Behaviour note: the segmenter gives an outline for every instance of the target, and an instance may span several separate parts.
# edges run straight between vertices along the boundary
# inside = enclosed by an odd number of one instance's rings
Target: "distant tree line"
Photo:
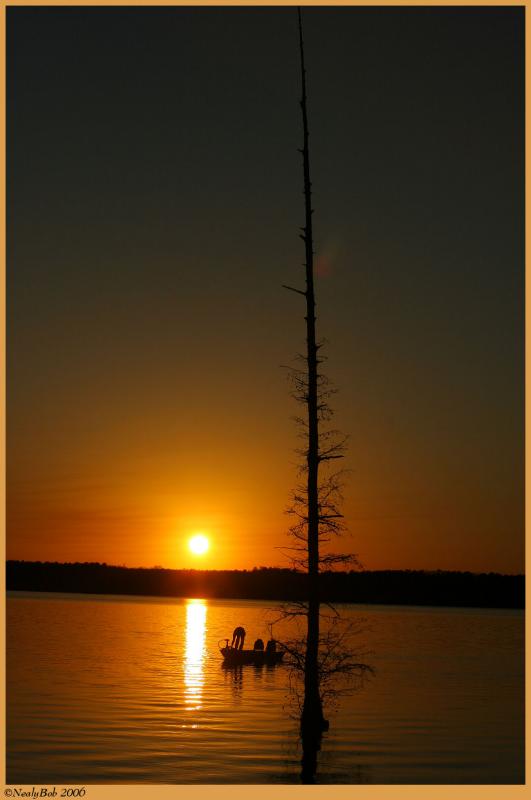
[[[307,575],[299,570],[261,567],[250,570],[176,570],[160,568],[130,568],[99,563],[73,563],[13,561],[7,561],[7,590],[54,592],[213,598],[291,601],[304,599],[307,588]],[[400,571],[324,571],[319,575],[320,595],[323,601],[342,603],[451,606],[459,607],[524,608],[525,576],[465,572],[404,570]]]

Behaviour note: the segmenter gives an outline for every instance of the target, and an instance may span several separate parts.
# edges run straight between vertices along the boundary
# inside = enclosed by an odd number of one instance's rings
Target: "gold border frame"
[[[346,800],[351,797],[360,800],[449,800],[474,799],[487,800],[511,800],[528,796],[528,783],[521,785],[342,785],[291,786],[231,785],[87,785],[85,800],[143,800],[150,798],[161,800],[182,795],[191,800],[243,800],[251,790],[255,800],[268,800],[272,792],[289,800],[302,800],[309,797],[330,800]],[[0,169],[6,187],[6,8],[21,6],[182,6],[237,6],[266,5],[270,7],[299,4],[272,0],[266,3],[214,0],[207,3],[188,2],[184,3],[162,0],[150,3],[139,0],[69,0],[9,0],[0,3],[0,46],[3,56],[0,67],[1,150]],[[3,359],[0,399],[3,447],[0,458],[0,470],[3,478],[0,490],[0,500],[5,510],[5,313],[6,237],[6,199],[4,190],[0,202],[2,212],[0,230],[0,271],[3,278],[0,289],[0,314],[4,321],[0,335]],[[374,2],[349,2],[345,0],[336,0],[332,3],[307,0],[299,5],[368,6],[523,6],[527,8],[527,2],[505,2],[501,0],[469,0],[463,3],[457,0],[419,2],[415,0],[404,2],[397,0],[378,0]],[[2,729],[0,739],[3,743],[0,758],[3,785],[5,788],[5,621],[2,626],[2,651],[1,670],[4,681],[2,688]],[[5,619],[5,569],[0,578],[2,590],[0,600],[3,622]],[[529,480],[526,430],[526,499],[528,495]],[[526,719],[526,767],[529,753],[529,725]],[[1,531],[5,557],[5,512],[2,518]],[[526,53],[526,87],[530,85],[530,70]],[[530,331],[526,317],[526,366]],[[528,94],[526,90],[526,131],[529,132]],[[529,20],[526,12],[525,30],[528,43]],[[526,701],[530,674],[526,668]],[[16,785],[19,789],[31,790],[31,785]],[[526,279],[526,312],[528,305],[528,285]],[[526,233],[528,229],[528,213],[526,209]],[[526,506],[526,542],[528,521]],[[526,200],[527,196],[527,164],[526,166]],[[529,248],[526,242],[526,263]],[[529,556],[526,551],[526,569]],[[527,395],[526,391],[526,419],[527,415]],[[526,369],[526,390],[528,382]]]

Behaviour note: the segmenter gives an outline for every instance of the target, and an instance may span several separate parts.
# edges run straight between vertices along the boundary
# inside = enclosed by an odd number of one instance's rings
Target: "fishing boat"
[[[281,663],[284,655],[283,650],[265,649],[267,650],[249,649],[238,649],[228,646],[228,640],[225,640],[226,643],[224,647],[220,647],[220,651],[223,657],[223,666],[237,666],[249,664],[258,665],[275,665]]]

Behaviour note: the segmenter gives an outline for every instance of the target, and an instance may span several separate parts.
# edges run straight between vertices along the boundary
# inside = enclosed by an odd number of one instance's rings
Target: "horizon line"
[[[68,566],[97,566],[116,569],[185,572],[247,572],[273,570],[293,572],[297,574],[306,575],[305,571],[294,567],[284,566],[268,566],[264,565],[245,568],[225,568],[167,567],[161,565],[141,566],[132,566],[95,561],[54,561],[37,559],[33,560],[14,558],[6,558],[6,565],[10,563],[17,563]],[[414,568],[413,568],[405,567],[401,568],[388,568],[370,569],[364,568],[345,570],[322,570],[319,574],[337,574],[397,572],[422,573],[431,574],[443,573],[450,574],[454,573],[476,575],[495,575],[511,577],[525,577],[525,571],[519,572],[501,572],[492,570],[486,571],[473,571],[469,569]]]

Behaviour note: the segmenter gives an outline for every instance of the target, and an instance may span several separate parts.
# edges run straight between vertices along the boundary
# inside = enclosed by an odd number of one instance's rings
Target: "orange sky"
[[[99,562],[140,566],[240,568],[287,563],[279,548],[288,545],[285,510],[295,479],[294,405],[282,366],[305,347],[303,299],[280,287],[301,285],[303,248],[297,234],[304,219],[296,16],[292,9],[157,8],[81,9],[8,9],[8,303],[7,558]],[[340,392],[333,398],[337,427],[350,436],[344,511],[351,534],[337,549],[356,552],[366,569],[411,568],[520,572],[524,569],[524,156],[523,9],[396,9],[330,7],[305,10],[317,287],[317,335],[328,337],[326,371]],[[202,559],[189,554],[185,541],[199,530],[210,537],[211,549]]]
[[[270,397],[272,412],[260,418],[248,412],[230,391],[218,397],[218,404],[227,403],[222,425],[206,404],[190,413],[184,406],[172,425],[169,417],[145,412],[142,429],[135,425],[137,411],[115,408],[99,429],[88,408],[80,405],[70,419],[39,418],[39,426],[10,461],[8,520],[8,558],[71,561],[96,561],[133,566],[232,568],[288,564],[279,548],[287,545],[288,518],[283,512],[295,481],[295,435],[289,412],[293,410],[281,372]],[[347,464],[352,470],[346,488],[344,509],[351,534],[338,541],[337,550],[356,552],[367,569],[390,568],[461,569],[516,572],[522,568],[522,544],[518,538],[517,489],[503,496],[492,467],[475,441],[457,464],[451,443],[440,447],[435,461],[431,451],[405,439],[397,426],[380,431],[379,437],[352,436]],[[188,538],[199,531],[210,537],[210,551],[200,558],[187,549]],[[21,477],[31,462],[32,481]],[[38,435],[42,447],[36,452],[31,445]],[[497,463],[501,477],[507,464]]]

